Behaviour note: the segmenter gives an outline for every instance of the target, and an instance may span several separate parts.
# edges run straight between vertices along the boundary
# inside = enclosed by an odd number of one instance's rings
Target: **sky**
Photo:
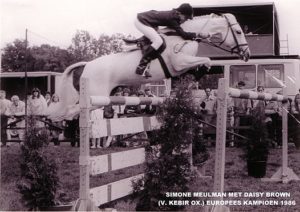
[[[63,48],[67,48],[71,44],[71,40],[77,30],[86,30],[96,38],[102,33],[110,35],[116,33],[130,34],[137,37],[141,35],[135,27],[133,23],[137,13],[153,9],[158,10],[167,10],[178,7],[182,3],[189,3],[193,6],[199,6],[231,4],[274,2],[278,13],[280,33],[280,39],[283,40],[288,36],[289,44],[289,54],[300,54],[300,14],[299,12],[300,0],[204,0],[122,0],[0,0],[1,4],[1,49],[16,39],[25,39],[25,32],[28,28],[28,37],[29,45],[40,45],[45,43]]]

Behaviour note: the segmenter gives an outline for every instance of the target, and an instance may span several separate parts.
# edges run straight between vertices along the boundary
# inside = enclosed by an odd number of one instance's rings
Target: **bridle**
[[[214,42],[210,41],[210,39],[205,40],[201,40],[201,42],[205,43],[218,48],[224,51],[229,52],[232,54],[234,53],[239,55],[244,55],[245,53],[249,48],[248,43],[243,43],[241,44],[239,43],[233,28],[234,25],[238,25],[238,23],[230,23],[229,19],[228,18],[225,14],[221,14],[221,16],[223,16],[225,18],[228,25],[226,34],[223,40],[219,42]],[[236,44],[235,46],[230,49],[229,49],[222,47],[222,45],[226,40],[229,34],[229,31],[231,31],[233,37]],[[244,50],[240,47],[244,47],[242,46],[248,46]]]

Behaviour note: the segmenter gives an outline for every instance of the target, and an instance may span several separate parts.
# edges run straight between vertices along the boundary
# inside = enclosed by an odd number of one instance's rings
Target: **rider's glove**
[[[197,34],[197,37],[204,39],[206,39],[210,37],[210,34],[208,33],[201,33],[201,32]]]

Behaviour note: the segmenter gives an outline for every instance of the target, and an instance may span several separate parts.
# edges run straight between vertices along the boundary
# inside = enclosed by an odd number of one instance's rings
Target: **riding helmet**
[[[187,3],[184,3],[180,5],[176,10],[183,14],[184,15],[189,19],[192,19],[193,17],[193,9],[191,5]]]

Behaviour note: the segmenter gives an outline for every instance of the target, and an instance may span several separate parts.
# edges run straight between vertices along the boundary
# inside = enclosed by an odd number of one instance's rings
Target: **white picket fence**
[[[140,148],[98,156],[90,156],[90,138],[95,138],[127,134],[131,134],[158,129],[161,126],[156,117],[138,117],[110,119],[104,119],[99,121],[95,131],[91,134],[91,126],[90,113],[92,109],[108,105],[132,105],[151,104],[156,105],[163,102],[163,98],[156,98],[120,97],[110,97],[90,96],[88,90],[88,79],[82,78],[80,84],[80,156],[79,160],[80,170],[80,188],[78,205],[77,209],[86,211],[87,209],[97,210],[97,207],[91,207],[91,205],[98,206],[128,195],[132,193],[132,181],[142,177],[143,173],[138,175],[97,187],[90,188],[90,176],[101,174],[128,167],[141,164],[145,162],[145,148]],[[277,95],[263,94],[250,91],[243,91],[236,89],[229,88],[228,79],[219,79],[218,100],[216,142],[215,170],[214,175],[214,184],[213,191],[220,192],[224,191],[225,153],[226,129],[227,105],[227,99],[229,96],[235,98],[244,98],[266,100],[281,101],[285,99],[282,95]],[[283,139],[282,166],[274,175],[270,181],[280,181],[287,182],[291,180],[300,180],[288,166],[287,159],[287,117],[286,110],[283,110]],[[283,105],[283,109],[287,106]]]
[[[90,110],[109,105],[157,105],[163,102],[163,98],[155,97],[152,98],[148,97],[137,98],[139,97],[112,97],[90,96],[88,91],[89,85],[89,80],[85,78],[82,78],[80,84],[80,155],[79,159],[80,171],[80,180],[79,203],[78,210],[86,210],[91,207],[90,203],[95,206],[99,206],[103,204],[120,198],[128,195],[132,193],[132,181],[142,178],[143,174],[141,174],[124,179],[104,185],[98,187],[90,188],[90,176],[93,176],[128,167],[141,164],[145,162],[145,148],[140,148],[119,152],[96,156],[90,156],[90,138],[97,138],[109,136],[114,136],[126,134],[132,134],[155,130],[161,126],[155,117],[142,117],[120,118],[98,120],[94,129],[93,134],[91,131],[91,125],[90,114]],[[94,211],[98,207],[92,207]]]

